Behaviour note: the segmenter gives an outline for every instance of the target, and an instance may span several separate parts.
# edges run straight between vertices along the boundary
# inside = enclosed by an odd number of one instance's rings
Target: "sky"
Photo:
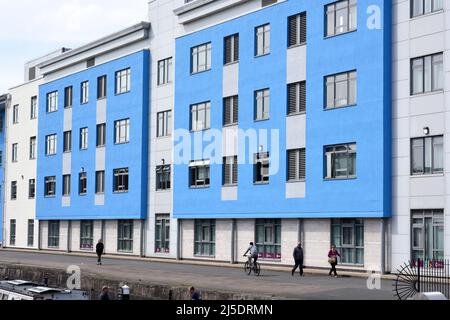
[[[69,48],[74,48],[115,32],[139,22],[147,20],[147,6],[148,0],[0,0],[0,95],[7,92],[9,88],[22,83],[24,79],[24,63],[64,47]]]

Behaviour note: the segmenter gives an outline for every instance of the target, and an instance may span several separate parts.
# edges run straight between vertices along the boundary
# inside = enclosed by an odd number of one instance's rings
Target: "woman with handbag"
[[[336,246],[334,245],[332,245],[331,249],[328,254],[328,262],[330,263],[331,267],[331,269],[329,273],[329,276],[332,277],[332,273],[334,273],[334,277],[336,278],[338,277],[336,269],[336,265],[338,264],[338,260],[336,259],[341,256],[339,252],[336,250]]]

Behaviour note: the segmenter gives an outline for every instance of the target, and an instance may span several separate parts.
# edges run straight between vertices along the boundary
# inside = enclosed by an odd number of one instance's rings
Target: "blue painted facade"
[[[0,152],[1,156],[0,163],[0,246],[3,241],[3,221],[4,199],[4,194],[5,188],[4,184],[5,178],[4,174],[5,172],[5,166],[4,162],[5,152],[5,125],[6,105],[6,101],[0,101]]]
[[[148,144],[149,87],[150,53],[147,49],[139,52],[108,62],[42,85],[39,89],[39,116],[36,207],[37,220],[81,220],[146,219],[147,215]],[[95,205],[96,142],[97,92],[97,77],[107,75],[106,147],[104,205]],[[62,207],[64,107],[64,88],[73,85],[71,174],[71,202],[69,207]],[[113,169],[129,168],[129,191],[125,193],[113,193]],[[130,136],[129,143],[114,145],[114,121],[130,118]],[[131,91],[119,95],[115,95],[115,72],[128,68],[131,70]],[[45,136],[57,133],[57,154],[53,156],[45,156]],[[58,112],[46,113],[46,94],[58,90]],[[44,194],[45,177],[56,176],[56,197],[46,198]],[[78,177],[82,167],[87,174],[87,194],[82,196],[78,194]],[[79,150],[80,129],[84,127],[88,127],[88,149],[83,151]],[[83,81],[89,81],[89,103],[80,105],[81,85]]]
[[[174,216],[181,219],[238,218],[380,218],[391,217],[391,2],[382,0],[358,0],[358,23],[356,31],[325,39],[325,5],[333,2],[328,0],[290,0],[180,38],[176,39],[175,98],[175,129],[189,130],[190,114],[190,105],[211,100],[211,129],[222,129],[224,38],[239,32],[239,128],[244,130],[251,129],[279,129],[280,135],[279,153],[280,165],[278,173],[271,176],[269,185],[253,185],[253,164],[239,164],[238,201],[221,201],[222,177],[222,164],[212,164],[210,170],[210,187],[203,189],[190,189],[188,164],[174,165]],[[306,198],[286,199],[286,164],[287,38],[288,16],[307,11],[307,60],[306,81],[307,101],[306,124]],[[328,181],[324,179],[324,147],[329,145],[357,142],[357,179]],[[353,107],[324,111],[325,93],[324,80],[326,76],[357,69],[358,75],[357,86],[358,94],[357,105]],[[212,70],[190,75],[190,48],[208,42],[212,44]],[[270,120],[254,122],[254,91],[270,87]],[[271,39],[270,54],[260,57],[254,57],[255,28],[269,22],[271,26]],[[368,29],[367,22],[369,16],[366,9],[373,4],[380,9],[382,21],[381,29]],[[265,147],[265,151],[275,152],[270,142]],[[191,160],[202,160],[197,158],[191,149]]]

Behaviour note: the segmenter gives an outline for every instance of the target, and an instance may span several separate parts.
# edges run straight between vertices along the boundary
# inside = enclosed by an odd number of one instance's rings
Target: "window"
[[[170,136],[172,131],[171,126],[172,128],[171,110],[157,113],[157,137],[163,137]]]
[[[65,91],[64,102],[64,108],[71,108],[73,104],[73,87],[71,86],[67,87],[66,86],[64,93]]]
[[[430,13],[438,11],[443,10],[443,0],[411,0],[411,18],[412,18]]]
[[[18,162],[18,144],[16,143],[15,142],[12,146],[12,162],[14,163]]]
[[[96,174],[96,191],[95,189],[96,194],[103,194],[105,190],[105,171],[97,171]]]
[[[288,107],[287,114],[292,115],[306,112],[306,82],[305,81],[301,82],[293,83],[288,85]]]
[[[306,176],[306,158],[305,160],[306,154],[305,149],[297,149],[293,150],[288,150],[287,153],[288,162],[287,164],[288,168],[287,173],[288,174],[287,179],[288,182],[293,182],[297,181],[304,180]]]
[[[326,36],[328,37],[345,33],[356,30],[357,28],[357,0],[343,0],[330,4],[326,6]]]
[[[46,156],[55,155],[57,151],[57,136],[56,134],[46,135]]]
[[[37,97],[35,96],[31,98],[30,111],[30,119],[36,119],[37,117]]]
[[[132,252],[133,250],[133,221],[131,220],[119,220],[118,223],[118,251],[125,252]]]
[[[269,182],[269,152],[262,152],[264,153],[259,153],[254,155],[254,183],[257,184],[268,184]]]
[[[83,250],[92,250],[94,246],[93,245],[93,221],[81,221],[80,224],[80,249]]]
[[[230,186],[237,185],[238,183],[238,157],[236,156],[233,156],[229,157],[224,157],[223,162],[223,185],[226,186]]]
[[[411,93],[412,95],[441,90],[443,89],[444,80],[443,57],[443,53],[440,53],[432,55],[411,59]]]
[[[11,184],[11,200],[17,200],[17,181],[12,181]]]
[[[54,91],[47,94],[47,113],[56,112],[58,108],[58,91]]]
[[[127,168],[122,168],[120,169],[115,169],[114,172],[114,187],[113,191],[117,193],[124,192],[128,192],[129,188],[129,169]]]
[[[28,221],[28,229],[27,246],[31,247],[34,246],[34,220],[30,219]]]
[[[412,210],[411,240],[412,250],[412,259],[436,260],[440,260],[444,259],[444,209],[435,209],[433,210]]]
[[[210,183],[210,162],[211,161],[208,160],[204,161],[191,161],[190,166],[189,164],[190,182],[190,187],[193,188],[209,187]]]
[[[357,147],[355,143],[350,144],[346,144],[330,146],[325,147],[325,155],[326,179],[341,179],[356,178],[356,155]]]
[[[288,47],[291,47],[303,44],[305,44],[307,39],[307,16],[306,12],[305,12],[292,16],[288,18]]]
[[[267,24],[256,28],[255,47],[255,56],[259,56],[269,54],[270,52],[270,24]]]
[[[3,165],[3,152],[4,151],[0,150],[0,167],[4,166]]]
[[[163,190],[167,190],[171,188],[171,166],[169,165],[165,165],[161,166],[157,166],[156,169],[156,190],[158,191]]]
[[[172,59],[171,57],[166,59],[158,61],[158,75],[157,84],[160,85],[166,84],[172,82]]]
[[[115,92],[116,94],[120,94],[128,92],[131,90],[131,69],[129,68],[116,72],[116,77]]]
[[[85,104],[89,102],[89,81],[85,81],[81,83],[81,93],[80,102],[81,104]]]
[[[87,193],[87,173],[85,172],[81,172],[83,173],[79,173],[79,195],[86,195]]]
[[[95,66],[96,62],[95,57],[91,58],[90,58],[86,60],[86,67],[89,68]]]
[[[65,153],[73,151],[72,150],[72,131],[67,131],[65,132],[64,133],[63,150]]]
[[[11,246],[15,246],[16,242],[16,221],[17,220],[14,219],[10,220],[10,244]]]
[[[257,219],[256,222],[255,234],[256,242],[257,248],[258,246],[259,257],[263,259],[270,259],[281,260],[281,219]]]
[[[29,156],[30,160],[36,159],[36,137],[31,137],[30,140],[30,148],[29,152],[30,152]]]
[[[80,150],[86,150],[88,147],[88,128],[86,127],[80,129],[80,147],[79,145]]]
[[[96,142],[96,146],[99,147],[105,146],[106,142],[106,124],[104,123],[102,124],[98,124],[97,127],[97,133]]]
[[[326,109],[332,109],[336,108],[349,106],[357,104],[357,71],[352,71],[326,77]]]
[[[411,162],[412,160],[411,168],[412,170],[411,175],[440,174],[444,172],[444,152],[443,145],[444,141],[443,136],[436,136],[434,137],[416,138],[411,140]]]
[[[235,34],[224,38],[224,65],[234,63],[239,61],[239,34]]]
[[[35,197],[35,192],[36,188],[35,190],[36,183],[35,179],[29,179],[29,196],[28,194],[29,199],[34,199]]]
[[[97,98],[98,100],[106,98],[107,94],[107,77],[105,74],[104,76],[98,77],[97,80]]]
[[[56,193],[56,177],[54,176],[48,176],[50,177],[45,177],[44,194],[45,197],[55,197]]]
[[[19,105],[14,105],[13,108],[13,114],[12,116],[13,124],[17,124],[19,120]]]
[[[210,120],[211,106],[210,102],[206,102],[204,103],[196,104],[191,106],[191,131],[199,131],[206,130],[210,128]]]
[[[331,227],[331,244],[336,246],[341,255],[341,262],[344,264],[351,264],[364,265],[364,224],[363,220],[357,219],[333,219]]]
[[[130,120],[128,119],[125,119],[121,120],[115,121],[115,144],[120,144],[127,143],[129,142],[130,128]]]
[[[278,0],[262,0],[261,3],[262,7],[264,7],[274,4],[278,2]]]
[[[48,247],[51,248],[58,248],[59,246],[60,226],[60,222],[58,221],[49,221],[48,224]]]
[[[211,43],[206,43],[208,44],[203,44],[199,46],[191,48],[191,73],[194,74],[199,72],[206,71],[211,69]]]
[[[168,214],[160,215],[162,214],[156,214],[155,235],[155,253],[170,253],[170,215]]]
[[[239,107],[238,96],[234,96],[230,97],[224,98],[223,103],[223,124],[224,126],[235,125],[238,123],[238,111]]]
[[[71,175],[63,175],[63,196],[65,197],[70,196],[71,190]]]
[[[215,256],[215,231],[216,225],[215,220],[195,220],[195,243],[194,254],[197,256]]]
[[[35,79],[36,77],[36,67],[32,67],[28,69],[28,80],[31,81]]]
[[[270,90],[268,89],[263,89],[265,90],[260,90],[255,92],[255,113],[254,117],[255,121],[258,121],[265,120],[269,119],[270,109]]]

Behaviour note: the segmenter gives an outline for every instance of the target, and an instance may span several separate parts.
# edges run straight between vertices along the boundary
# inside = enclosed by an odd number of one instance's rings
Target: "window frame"
[[[96,125],[96,147],[98,148],[105,147],[106,145],[106,123],[101,123]]]
[[[435,175],[439,175],[444,174],[445,170],[444,165],[445,167],[444,158],[445,158],[444,154],[445,140],[443,135],[437,135],[435,136],[429,136],[423,137],[411,138],[410,143],[410,175],[413,177],[418,176]],[[414,141],[422,141],[422,173],[414,172],[415,168],[414,167]],[[434,165],[435,167],[435,148],[436,144],[434,143],[437,138],[442,139],[442,162],[443,166],[442,170],[435,170]],[[429,151],[431,156],[430,161],[431,168],[431,172],[427,173],[426,170],[426,159],[427,151]],[[432,150],[427,150],[427,140],[431,140],[430,145]]]
[[[254,154],[253,175],[253,184],[256,185],[268,185],[270,182],[270,152],[260,152]],[[265,167],[267,167],[267,175],[263,172]]]
[[[349,219],[332,219],[331,222],[330,241],[331,245],[335,245],[337,250],[341,253],[341,264],[345,265],[364,266],[365,261],[364,257],[365,249],[365,224],[363,219]],[[345,236],[344,229],[352,229],[351,239],[351,243],[344,244]],[[335,228],[339,230],[339,243],[335,243],[335,239],[337,236],[335,233]],[[350,260],[352,261],[346,260],[346,252],[351,252],[352,259]],[[362,259],[362,261],[358,261],[358,251],[360,251],[360,256]],[[362,235],[360,239],[358,239],[358,234]],[[358,233],[358,227],[360,232]]]
[[[47,244],[49,248],[51,248],[58,249],[60,245],[60,221],[58,220],[52,220],[48,222],[48,234],[47,238],[48,238]],[[52,233],[55,232],[55,234]]]
[[[58,111],[58,91],[54,91],[47,93],[47,100],[46,109],[46,113],[53,113]]]
[[[324,146],[324,170],[325,168],[324,180],[327,181],[346,180],[357,179],[357,142],[350,142],[352,143],[347,143],[331,145]],[[346,156],[347,165],[346,172],[347,172],[346,176],[337,176],[336,171],[335,165],[336,161],[336,154],[344,154],[345,152]],[[351,168],[350,163],[351,158],[350,154],[355,154],[355,160],[354,175],[348,174]],[[328,172],[328,156],[329,152],[331,156],[330,161],[330,168],[331,172]],[[338,150],[338,148],[342,148],[345,147],[346,149],[345,151],[341,150]],[[332,147],[333,151],[326,151]]]
[[[255,242],[258,249],[258,253],[259,257],[263,260],[276,261],[281,261],[282,255],[281,247],[282,245],[282,219],[255,219]],[[263,233],[263,237],[264,241],[259,241],[259,232],[262,227]],[[273,239],[269,242],[266,237],[269,230],[271,230],[270,239]]]
[[[11,246],[15,246],[16,245],[17,229],[17,220],[15,219],[10,219],[10,233],[9,242]]]
[[[127,119],[122,119],[114,121],[114,143],[115,145],[126,144],[130,142],[130,118],[125,118]],[[122,136],[123,130],[125,130],[125,136]],[[122,141],[121,137],[124,137],[124,140]]]
[[[101,195],[105,194],[105,170],[98,170],[97,172],[96,170],[95,181],[95,194],[97,195]]]
[[[45,154],[47,157],[50,156],[55,156],[57,153],[57,134],[48,134],[50,135],[46,135],[46,150]]]
[[[411,58],[410,61],[410,95],[411,97],[429,93],[440,92],[444,90],[445,73],[444,64],[444,56],[443,52],[439,52],[433,54]],[[441,81],[442,87],[434,88],[435,70],[435,65],[440,64],[434,61],[436,57],[440,57],[440,63],[442,67],[442,74],[443,78]],[[415,92],[415,77],[414,77],[416,69],[415,64],[416,61],[421,61],[421,75],[422,73],[421,82],[421,89],[419,92]],[[426,61],[428,59],[430,59],[430,70],[429,72],[430,78],[427,82],[427,75],[426,68],[427,70]],[[430,85],[430,90],[427,90],[426,88],[428,81]]]
[[[171,189],[171,165],[158,165],[160,166],[156,166],[155,172],[156,182],[155,190],[158,191],[166,191]]]
[[[270,89],[268,88],[264,88],[266,89],[262,89],[254,91],[254,122],[265,121],[271,120],[270,119],[271,100]],[[258,119],[258,110],[260,105],[259,102],[261,102],[261,113],[262,117]]]
[[[238,174],[238,157],[237,155],[235,156],[229,156],[223,157],[222,172],[222,186],[225,187],[230,187],[237,186],[239,181]],[[228,175],[229,179],[226,179]]]
[[[239,121],[239,96],[237,95],[233,95],[235,96],[230,96],[223,98],[223,127],[234,126],[238,125]],[[229,116],[230,122],[227,123],[227,115],[229,112]]]
[[[230,65],[232,64],[239,63],[239,33],[236,33],[231,35],[224,37],[224,66]],[[227,45],[227,41],[230,41],[230,51],[228,54],[227,50],[228,46]],[[228,55],[229,57],[229,62],[228,59]]]
[[[35,135],[34,137],[30,137],[30,141],[29,148],[30,146],[29,153],[29,160],[35,160],[37,156],[37,138]]]
[[[156,119],[157,123],[156,128],[156,136],[157,138],[170,137],[172,134],[172,110],[165,110],[167,111],[162,111],[157,113]]]
[[[34,231],[35,223],[33,219],[28,219],[27,230],[27,246],[29,247],[33,247],[34,245]],[[30,227],[31,225],[31,229]]]
[[[125,94],[131,91],[131,68],[129,67],[115,72],[115,95],[118,95]]]
[[[97,78],[97,100],[102,100],[107,98],[107,75],[102,75]]]
[[[11,181],[11,192],[10,199],[13,201],[17,200],[17,195],[18,191],[17,193],[18,186],[17,181]]]
[[[190,49],[191,57],[191,66],[190,71],[192,75],[204,72],[210,71],[212,67],[212,42],[207,42],[202,44],[195,46]],[[200,57],[204,52],[204,60],[201,64]]]
[[[172,73],[173,67],[173,57],[167,57],[169,58],[162,59],[157,62],[157,68],[158,72],[157,77],[157,85],[160,86],[172,83],[172,79],[173,77]]]
[[[209,130],[211,129],[211,101],[206,101],[198,103],[190,105],[190,132],[199,132]],[[201,122],[199,119],[203,111],[204,115],[204,120],[203,118]]]
[[[87,251],[93,251],[94,247],[94,221],[92,220],[81,220],[80,223],[80,250]]]
[[[286,180],[288,183],[297,182],[304,182],[306,179],[306,148],[299,148],[295,149],[291,149],[287,150],[287,176]],[[293,153],[295,153],[295,165],[296,167],[292,170],[295,170],[295,178],[292,178],[290,173],[291,173],[290,169],[291,165],[291,156],[289,156]]]
[[[78,195],[81,196],[86,196],[88,192],[88,180],[87,182],[88,177],[87,172],[81,172],[79,173],[78,186]]]
[[[44,178],[44,197],[47,198],[55,198],[56,196],[56,176],[48,176]]]
[[[128,193],[129,191],[129,181],[130,183],[129,176],[129,168],[118,168],[113,170],[113,193],[117,194],[124,193]]]
[[[325,39],[354,32],[358,30],[358,4],[357,0],[340,0],[332,3],[326,4],[324,8],[324,20],[325,24],[324,31],[324,35]],[[340,10],[346,10],[347,24],[343,26],[336,25],[337,17],[336,13]],[[329,25],[328,27],[329,19],[328,13],[333,13],[333,34],[328,34],[329,30]],[[356,22],[355,26],[351,27],[351,12],[353,7],[356,7],[355,10],[356,17],[355,22]],[[337,5],[341,3],[346,3],[346,6],[339,9],[337,9]],[[345,30],[340,32],[336,32],[338,28],[345,28]],[[329,10],[330,7],[333,7],[332,11]]]
[[[155,253],[160,254],[170,254],[170,214],[156,214],[155,217]]]
[[[355,107],[358,103],[358,73],[356,69],[348,71],[329,75],[324,77],[324,85],[325,89],[324,100],[324,110],[327,111],[343,108]],[[338,85],[344,83],[345,81],[346,87],[346,103],[341,105],[337,103],[338,99],[337,92]],[[333,104],[331,107],[329,104],[329,85],[332,84],[333,88]],[[351,97],[352,87],[352,83],[354,83],[354,101],[350,101]],[[337,80],[338,78],[344,76],[347,78],[344,80]],[[333,78],[332,82],[328,82],[330,78]]]
[[[117,251],[120,252],[132,253],[133,251],[134,237],[134,225],[133,220],[118,220],[117,237]]]
[[[66,174],[62,176],[62,184],[63,182],[62,195],[64,197],[70,197],[71,193],[71,174]]]
[[[300,46],[306,45],[307,43],[307,13],[308,12],[304,11],[288,17],[288,31],[287,33],[288,37],[287,39],[288,49],[293,48]],[[294,20],[295,18],[295,27],[296,25],[295,32],[296,32],[295,39],[295,43],[290,42],[292,41],[293,36],[291,36],[291,30],[292,32],[291,24]],[[305,29],[302,28],[302,19],[304,19],[305,25]],[[304,41],[301,40],[304,39]]]
[[[11,159],[12,163],[17,163],[18,161],[18,143],[13,143],[12,146],[12,155]]]
[[[207,219],[203,220],[197,219],[194,222],[194,256],[199,257],[216,257],[216,220],[212,219]],[[206,255],[204,251],[208,251]],[[205,249],[209,248],[209,250]]]
[[[36,96],[32,96],[30,102],[30,120],[31,120],[37,119],[38,113],[38,109],[37,111],[38,105],[38,97]]]
[[[254,53],[254,57],[256,58],[268,55],[271,53],[271,26],[270,22],[262,25],[255,27],[255,38],[254,47],[255,45]],[[262,41],[262,52],[259,52],[259,47],[260,49],[259,42],[261,39]]]
[[[69,86],[64,89],[64,108],[67,109],[72,108],[73,106],[73,86]]]
[[[89,102],[89,88],[90,86],[89,81],[82,81],[80,87],[80,104],[83,105],[88,104]]]
[[[28,199],[35,199],[36,197],[36,179],[29,179],[28,182]]]
[[[79,149],[80,151],[84,151],[88,149],[89,137],[89,131],[88,127],[82,127],[84,128],[80,128],[79,141]]]
[[[206,163],[202,165],[193,165],[198,162],[196,161],[191,161],[190,165],[189,166],[189,187],[190,189],[194,189],[209,188],[211,183],[210,174],[211,174],[210,169],[210,165],[209,160],[205,160],[207,161],[202,161]],[[203,174],[205,178],[203,179],[199,179],[200,169],[205,170]],[[200,182],[204,182],[202,184],[198,183]],[[195,179],[193,179],[194,177],[195,175]]]
[[[443,5],[443,1],[438,0],[430,0],[431,2],[431,11],[427,12],[426,13],[426,8],[425,1],[428,1],[426,0],[418,0],[422,2],[422,8],[421,13],[417,14],[415,14],[414,6],[415,2],[414,0],[409,0],[410,6],[410,18],[413,19],[420,17],[422,17],[428,15],[433,14],[444,11]],[[438,1],[442,2],[442,6],[440,9],[438,6],[437,10],[435,7],[435,3]]]
[[[287,86],[287,116],[292,116],[297,115],[306,114],[307,110],[306,101],[307,97],[306,96],[306,81],[298,81],[300,82],[289,83]],[[291,107],[293,100],[295,103],[295,111],[293,112],[291,111]],[[295,91],[295,97],[292,96],[293,88]]]
[[[70,129],[69,131],[65,131],[63,134],[63,151],[64,153],[68,153],[72,152],[72,132]]]

